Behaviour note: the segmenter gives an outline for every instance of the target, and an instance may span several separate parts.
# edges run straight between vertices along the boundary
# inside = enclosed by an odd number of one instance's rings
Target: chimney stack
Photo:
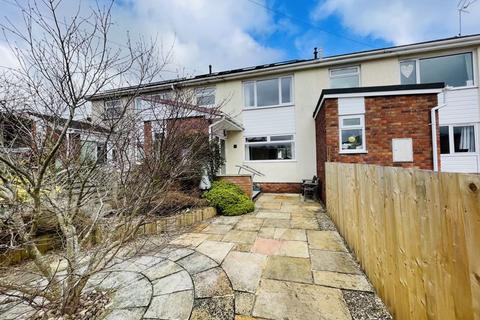
[[[209,74],[212,74],[212,65],[209,65]]]

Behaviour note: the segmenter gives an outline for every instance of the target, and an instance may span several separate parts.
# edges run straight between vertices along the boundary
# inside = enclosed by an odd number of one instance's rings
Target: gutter
[[[437,111],[442,108],[446,106],[445,100],[446,90],[444,90],[443,93],[443,103],[431,109],[431,116],[432,138],[432,146],[433,164],[433,168],[434,172],[438,172],[439,170],[438,163],[437,136],[436,125],[437,127],[436,117]]]

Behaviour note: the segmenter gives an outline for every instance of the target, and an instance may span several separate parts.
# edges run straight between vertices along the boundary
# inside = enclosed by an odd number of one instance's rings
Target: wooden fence
[[[327,207],[330,215],[369,277],[381,298],[387,304],[395,319],[480,319],[480,175],[457,174],[359,164],[326,163],[326,185]]]

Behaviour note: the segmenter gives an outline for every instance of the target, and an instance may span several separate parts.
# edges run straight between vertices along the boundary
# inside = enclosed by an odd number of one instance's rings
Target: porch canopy
[[[244,130],[244,128],[239,124],[229,117],[225,115],[213,122],[209,127],[209,132],[211,136],[220,138],[221,139],[225,139],[228,131],[234,131],[239,132]]]

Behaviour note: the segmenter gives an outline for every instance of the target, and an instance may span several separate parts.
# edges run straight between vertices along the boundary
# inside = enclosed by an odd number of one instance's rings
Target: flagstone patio
[[[118,272],[112,272],[102,278],[98,285],[108,287],[114,284],[118,286],[113,302],[114,309],[105,319],[233,319],[237,320],[256,319],[351,319],[349,308],[343,294],[344,290],[353,291],[373,292],[370,284],[348,251],[340,235],[335,231],[322,231],[316,218],[323,209],[318,203],[303,202],[299,195],[283,195],[265,194],[258,199],[254,213],[238,217],[217,217],[176,238],[162,251],[129,260],[128,265],[115,267]],[[124,278],[123,283],[110,280]]]

